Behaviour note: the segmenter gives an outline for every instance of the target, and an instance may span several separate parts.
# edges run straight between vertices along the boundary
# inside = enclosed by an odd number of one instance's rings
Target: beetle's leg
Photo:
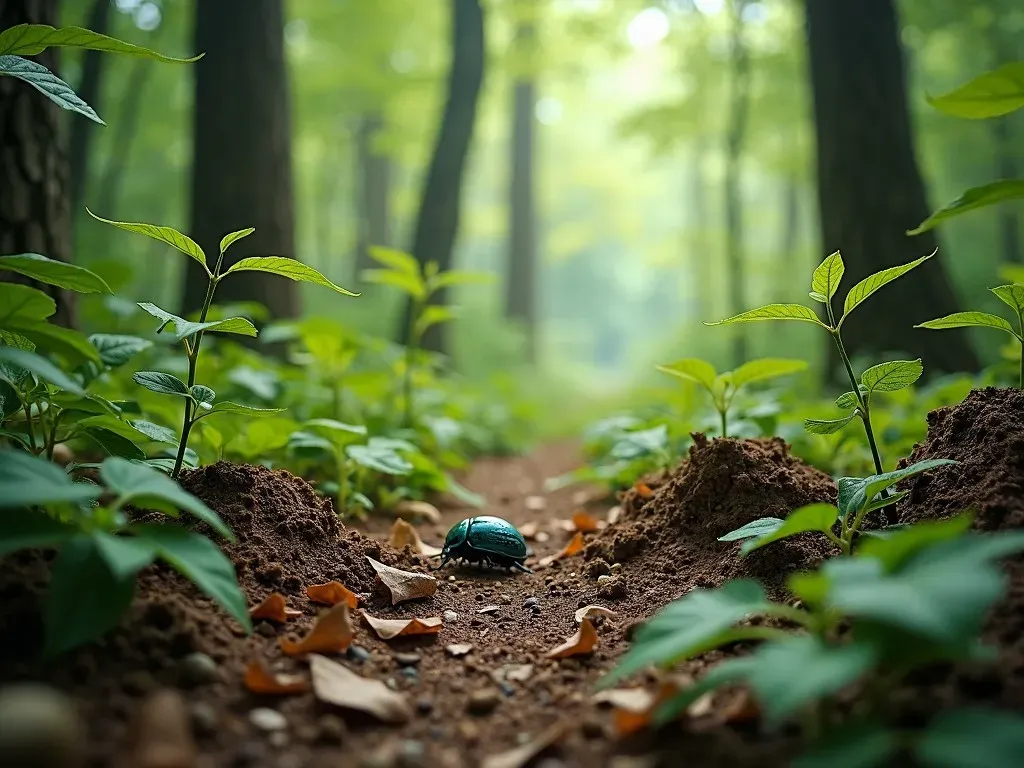
[[[450,556],[445,555],[439,565],[429,569],[434,571],[439,570],[445,566],[450,560]]]
[[[510,567],[510,569],[514,569],[526,573],[531,574],[535,572],[525,566],[521,563],[517,561],[513,561],[513,563]]]

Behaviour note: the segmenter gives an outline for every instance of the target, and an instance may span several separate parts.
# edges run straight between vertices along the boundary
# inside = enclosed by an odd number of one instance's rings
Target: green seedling
[[[244,317],[232,317],[207,321],[217,286],[226,277],[244,271],[257,271],[281,276],[292,280],[317,284],[349,296],[358,295],[334,284],[315,269],[292,258],[275,256],[242,258],[222,272],[225,253],[232,244],[254,232],[252,227],[227,234],[221,240],[217,260],[211,272],[203,249],[189,237],[169,227],[148,224],[111,221],[97,216],[87,209],[89,214],[100,221],[122,229],[144,235],[171,246],[200,263],[208,278],[208,286],[197,323],[187,320],[148,302],[139,303],[139,307],[159,320],[157,334],[172,326],[174,338],[184,346],[188,362],[187,382],[171,374],[155,371],[135,372],[132,380],[153,392],[183,398],[184,412],[180,438],[171,476],[176,478],[182,469],[190,431],[199,420],[218,413],[233,413],[252,417],[273,414],[282,410],[274,408],[258,408],[228,401],[216,402],[216,393],[212,388],[195,382],[201,342],[205,333],[215,332],[254,337],[258,334],[252,323]]]
[[[155,468],[118,457],[107,458],[98,468],[102,485],[75,481],[55,464],[22,451],[0,450],[0,556],[24,549],[43,547],[58,549],[43,610],[46,633],[45,652],[49,655],[64,652],[96,638],[115,627],[132,602],[136,574],[157,559],[173,567],[224,608],[245,630],[252,630],[246,602],[237,582],[234,565],[209,538],[171,522],[163,524],[129,522],[127,507],[157,510],[175,518],[184,511],[232,543],[235,537],[216,512]]]
[[[984,327],[997,329],[1006,332],[1015,338],[1021,351],[1019,382],[1018,386],[1024,390],[1024,284],[1010,284],[990,289],[996,296],[1013,310],[1017,321],[1017,330],[1003,317],[989,313],[977,311],[958,312],[914,326],[917,328],[938,329],[969,327]]]
[[[791,574],[787,585],[802,607],[770,600],[759,583],[745,579],[731,581],[717,589],[696,589],[665,607],[637,631],[634,643],[617,668],[598,684],[604,688],[650,667],[670,668],[704,653],[743,641],[761,643],[751,654],[719,662],[698,681],[660,704],[652,716],[656,726],[672,721],[703,695],[725,686],[745,685],[755,697],[766,727],[776,730],[791,721],[800,727],[810,751],[794,764],[805,767],[838,764],[868,767],[886,765],[900,753],[911,752],[922,766],[953,765],[934,758],[936,748],[956,736],[959,750],[969,744],[973,765],[1014,766],[1024,747],[1024,719],[1002,712],[944,712],[919,731],[888,728],[885,701],[908,674],[935,663],[991,658],[978,643],[987,613],[1007,589],[999,560],[1024,550],[1024,531],[983,534],[969,534],[970,514],[944,521],[922,523],[866,543],[853,557],[828,559],[817,572]],[[863,700],[854,708],[836,705],[860,685]],[[750,622],[753,617],[767,617],[769,621]]]
[[[406,352],[402,374],[402,396],[404,407],[403,425],[408,428],[413,427],[415,418],[413,374],[419,349],[424,335],[431,326],[452,321],[458,317],[457,308],[447,305],[432,304],[431,300],[439,291],[459,285],[490,282],[491,276],[486,274],[451,270],[440,273],[438,263],[430,261],[423,265],[411,255],[395,249],[371,246],[368,254],[385,268],[362,271],[362,277],[368,282],[395,287],[407,296],[411,304]]]
[[[883,270],[861,280],[847,293],[842,314],[837,321],[832,306],[832,299],[837,291],[846,267],[838,250],[829,256],[814,270],[810,298],[824,305],[827,323],[822,321],[812,308],[798,304],[769,304],[720,321],[705,324],[710,326],[767,320],[791,320],[809,322],[824,328],[832,336],[853,388],[837,400],[837,404],[852,411],[848,416],[834,420],[806,420],[805,429],[817,434],[829,434],[840,430],[857,417],[861,419],[877,473],[882,475],[883,467],[871,421],[870,408],[872,395],[876,392],[891,392],[911,386],[921,376],[923,369],[920,360],[904,360],[888,362],[873,366],[864,371],[858,381],[842,340],[841,329],[852,311],[878,290],[931,258],[935,252],[905,264]]]
[[[728,437],[727,415],[735,397],[741,388],[749,384],[795,373],[806,369],[807,363],[801,360],[774,358],[765,358],[750,361],[729,372],[717,373],[713,365],[701,359],[690,358],[663,365],[657,366],[657,370],[699,385],[710,394],[715,410],[719,413],[722,437]]]
[[[807,505],[792,511],[785,520],[772,517],[757,519],[719,538],[722,542],[743,541],[740,554],[745,555],[768,544],[802,533],[821,532],[847,556],[852,553],[855,540],[859,534],[871,537],[885,537],[891,535],[894,527],[877,531],[861,531],[867,515],[896,502],[907,494],[903,491],[889,496],[888,489],[903,480],[936,468],[958,463],[948,459],[935,459],[920,462],[891,472],[864,478],[845,477],[838,479],[838,505],[823,503]]]

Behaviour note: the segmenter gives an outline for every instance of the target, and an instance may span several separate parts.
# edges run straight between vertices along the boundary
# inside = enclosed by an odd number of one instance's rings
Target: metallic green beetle
[[[442,561],[434,570],[442,568],[451,560],[481,563],[533,573],[522,564],[528,554],[526,542],[517,529],[504,519],[493,516],[478,516],[461,521],[451,528],[447,535],[441,554]]]

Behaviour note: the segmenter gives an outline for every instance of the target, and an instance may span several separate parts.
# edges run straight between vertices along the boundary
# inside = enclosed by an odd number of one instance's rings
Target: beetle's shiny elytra
[[[442,568],[451,560],[481,563],[533,573],[522,564],[528,554],[526,542],[517,529],[504,519],[493,516],[479,516],[459,521],[448,533],[440,556],[442,560],[435,570]]]

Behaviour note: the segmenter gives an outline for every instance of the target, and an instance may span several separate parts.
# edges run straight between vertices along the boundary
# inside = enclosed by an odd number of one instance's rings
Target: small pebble
[[[0,689],[0,752],[5,766],[37,766],[41,768],[67,768],[84,765],[88,742],[73,701],[58,690],[37,684],[15,684]]]
[[[190,717],[194,728],[197,733],[201,735],[211,735],[217,731],[218,717],[216,710],[212,705],[206,702],[195,702],[190,708]]]
[[[510,604],[512,601],[511,596],[504,594],[499,594],[499,602],[502,604]]]
[[[289,737],[287,733],[279,729],[278,731],[272,732],[268,738],[269,743],[276,748],[280,749],[286,747],[289,742]]]
[[[422,764],[425,753],[425,749],[422,742],[414,740],[404,740],[399,753],[399,764],[405,768],[413,768]]]
[[[539,600],[535,597],[532,596],[525,599],[523,606],[524,608],[531,609],[535,607],[539,607]]]
[[[427,698],[422,698],[418,700],[416,705],[419,712],[424,715],[429,714],[433,711],[434,707],[433,701]]]
[[[273,709],[261,707],[254,709],[249,712],[249,720],[255,727],[263,731],[274,731],[283,729],[287,727],[287,720],[282,714]]]
[[[612,577],[607,574],[602,574],[597,579],[598,584],[604,584],[610,581]]]
[[[453,574],[448,577],[448,581],[453,583],[456,582],[456,578]]]
[[[610,568],[612,572],[616,572],[621,571],[622,567],[622,563],[615,563],[611,564]]]
[[[445,624],[454,623],[458,621],[459,617],[458,613],[453,610],[445,610],[442,614],[442,619]]]
[[[510,697],[514,695],[515,690],[509,683],[505,682],[499,683],[499,687],[501,691],[506,697]]]
[[[400,652],[394,654],[395,661],[401,666],[407,667],[419,664],[421,660],[421,655],[414,653],[404,653]]]
[[[497,689],[489,687],[473,691],[470,696],[467,707],[468,711],[473,714],[482,715],[490,713],[497,707],[500,702],[500,695]]]
[[[400,669],[400,674],[404,677],[411,680],[418,680],[419,675],[415,667],[404,667]]]
[[[370,659],[370,654],[368,650],[358,645],[350,645],[347,651],[347,655],[350,660],[356,663],[362,663]]]
[[[277,628],[269,622],[265,621],[260,621],[255,627],[255,631],[259,634],[265,637],[273,637],[277,636],[278,632]]]
[[[393,677],[389,677],[385,679],[385,684],[389,689],[394,690],[398,689],[397,681]]]
[[[337,715],[329,714],[324,714],[317,720],[317,738],[322,742],[328,744],[340,744],[344,742],[347,735],[347,728],[343,719]]]
[[[186,687],[192,687],[212,682],[218,679],[218,665],[211,657],[203,653],[195,652],[187,655],[178,662],[178,674],[180,683]]]

